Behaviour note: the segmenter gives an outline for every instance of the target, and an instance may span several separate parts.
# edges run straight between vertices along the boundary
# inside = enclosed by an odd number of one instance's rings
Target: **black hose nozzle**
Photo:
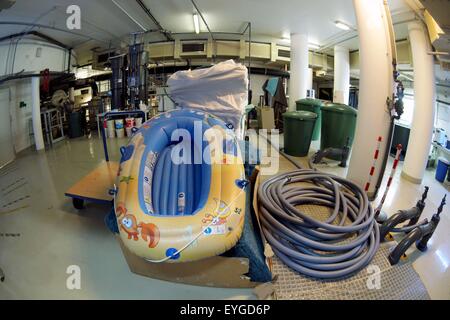
[[[441,202],[440,206],[439,207],[436,215],[439,216],[440,216],[441,212],[442,212],[444,207],[446,204],[446,199],[447,195],[445,195]]]
[[[415,209],[417,209],[417,214],[413,217],[411,217],[410,221],[407,226],[412,226],[416,224],[417,224],[426,205],[425,202],[428,196],[429,187],[427,186],[425,186],[425,190],[422,195],[422,197],[416,204]]]
[[[422,193],[422,197],[421,201],[423,202],[427,199],[429,188],[428,186],[425,186],[425,190],[423,194]]]

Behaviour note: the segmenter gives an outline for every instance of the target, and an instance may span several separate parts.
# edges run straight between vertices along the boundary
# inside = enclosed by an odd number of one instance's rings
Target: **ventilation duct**
[[[186,56],[207,55],[206,44],[205,42],[184,42],[182,43],[181,44],[181,54],[179,55]]]

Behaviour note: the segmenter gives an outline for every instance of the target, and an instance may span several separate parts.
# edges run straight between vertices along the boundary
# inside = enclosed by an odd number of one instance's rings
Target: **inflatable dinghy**
[[[203,112],[185,109],[168,112],[149,120],[136,132],[126,147],[121,148],[122,157],[120,163],[115,193],[115,211],[121,238],[124,244],[131,252],[152,262],[180,262],[193,261],[221,254],[234,246],[241,236],[245,213],[245,174],[240,149],[235,136],[222,120]]]

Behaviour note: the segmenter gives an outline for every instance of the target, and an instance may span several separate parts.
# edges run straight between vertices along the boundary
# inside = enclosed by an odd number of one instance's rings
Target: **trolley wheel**
[[[84,200],[76,198],[73,198],[73,204],[74,208],[75,208],[79,210],[85,209],[84,208]]]

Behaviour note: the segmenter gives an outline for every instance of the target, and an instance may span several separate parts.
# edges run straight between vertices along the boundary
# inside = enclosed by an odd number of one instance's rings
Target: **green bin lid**
[[[306,111],[290,111],[292,112],[287,112],[283,114],[284,119],[285,118],[288,118],[300,120],[313,121],[317,119],[317,114],[312,112]]]
[[[296,101],[296,102],[297,105],[301,105],[316,106],[320,107],[324,105],[324,101],[323,100],[308,98],[304,99],[303,99]]]
[[[326,103],[321,107],[322,111],[327,111],[344,114],[351,114],[357,116],[357,110],[347,105],[338,103]]]

